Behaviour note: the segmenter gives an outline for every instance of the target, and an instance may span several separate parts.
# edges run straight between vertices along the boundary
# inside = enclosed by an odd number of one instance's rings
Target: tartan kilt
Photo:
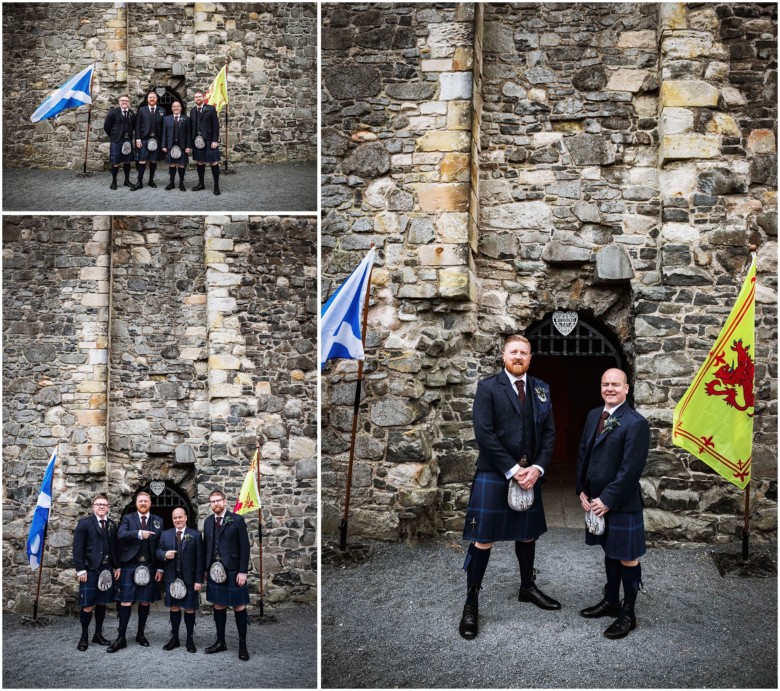
[[[219,162],[221,159],[219,147],[212,149],[211,146],[212,142],[206,140],[206,145],[204,149],[198,149],[193,146],[192,153],[193,160],[197,163],[210,163],[208,164]]]
[[[609,511],[604,515],[605,523],[605,531],[601,536],[594,535],[586,530],[586,545],[601,545],[607,557],[618,560],[631,561],[639,558],[646,553],[645,533],[642,510],[634,512],[625,512]]]
[[[509,482],[502,474],[492,471],[476,470],[467,509],[463,535],[464,540],[489,543],[500,541],[523,541],[535,539],[547,531],[540,484],[538,480],[534,487],[534,501],[531,507],[525,511],[519,512],[512,510],[508,504],[507,497]]]
[[[131,146],[131,152],[128,154],[122,154],[121,150],[122,148],[123,142],[110,142],[110,164],[115,165],[123,163],[132,163],[135,159],[134,155],[135,151],[134,142],[130,139]]]
[[[207,593],[206,597],[207,601],[215,604],[219,604],[228,607],[233,607],[250,604],[248,584],[241,587],[237,586],[235,581],[238,571],[226,570],[227,576],[227,580],[223,583],[217,583],[213,581],[209,575],[207,581]]]
[[[99,590],[97,585],[99,576],[102,570],[87,570],[87,581],[83,583],[79,583],[79,606],[82,608],[97,605],[106,605],[114,602],[115,598],[116,584],[113,580],[113,570],[109,569],[112,574],[112,585],[108,590],[104,591]]]
[[[133,579],[136,567],[123,565],[121,569],[120,579],[117,585],[115,600],[121,602],[154,602],[161,599],[159,585],[154,579],[156,570],[150,567],[150,582],[144,586],[139,586],[134,583]]]
[[[147,147],[148,142],[150,138],[143,139],[141,148],[136,148],[135,152],[137,161],[154,162],[161,160],[163,153],[161,149],[162,144],[161,142],[161,138],[157,137],[158,148],[155,152],[150,152]]]
[[[183,147],[181,147],[182,151],[182,155],[177,159],[173,159],[170,154],[170,149],[165,155],[165,161],[170,165],[183,166],[187,166],[189,163],[189,156],[185,152]]]
[[[199,592],[195,591],[193,586],[187,583],[187,593],[183,599],[176,599],[170,596],[170,587],[171,583],[164,582],[164,593],[165,606],[169,608],[173,606],[179,607],[183,609],[199,609],[200,605]]]

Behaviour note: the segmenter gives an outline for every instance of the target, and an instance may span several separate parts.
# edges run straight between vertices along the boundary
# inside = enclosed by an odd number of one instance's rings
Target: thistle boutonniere
[[[548,399],[548,389],[541,386],[535,386],[534,390],[538,399],[543,403],[546,403]]]
[[[228,515],[224,518],[223,523],[223,525],[227,525],[233,522],[233,518],[232,515]]]
[[[183,542],[186,543],[190,542],[192,538],[191,534],[185,532],[185,533],[182,537]]]
[[[608,433],[612,431],[616,428],[620,426],[619,420],[615,417],[609,417],[605,423],[603,432]]]
[[[155,520],[154,522],[153,520],[153,525],[156,530],[160,530],[162,526],[161,522],[157,520]]]

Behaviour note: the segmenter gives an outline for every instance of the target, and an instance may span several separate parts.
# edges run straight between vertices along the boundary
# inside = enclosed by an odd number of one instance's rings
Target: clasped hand
[[[582,491],[579,496],[582,508],[586,511],[588,511],[592,509],[597,516],[602,516],[609,511],[609,507],[602,503],[599,498],[589,500],[587,495]]]
[[[539,470],[532,466],[525,468],[520,468],[512,478],[524,489],[532,489],[540,476]]]

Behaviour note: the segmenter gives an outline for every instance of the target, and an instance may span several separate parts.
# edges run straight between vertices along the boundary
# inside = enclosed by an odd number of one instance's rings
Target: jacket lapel
[[[615,418],[620,421],[627,408],[627,403],[623,402],[610,416],[610,418]],[[594,447],[606,439],[609,433],[606,429],[595,439]],[[601,413],[595,417],[594,433],[597,428]]]
[[[511,383],[505,369],[504,368],[498,378],[499,384],[503,387],[507,396],[518,415],[522,415],[522,411],[520,405],[516,389],[514,387]]]

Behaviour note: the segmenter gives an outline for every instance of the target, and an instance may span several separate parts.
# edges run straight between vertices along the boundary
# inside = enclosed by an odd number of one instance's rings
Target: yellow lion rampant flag
[[[693,454],[739,488],[744,489],[750,481],[751,471],[754,405],[755,307],[756,265],[755,255],[746,278],[735,304],[715,344],[693,382],[675,408],[673,418],[673,443]]]
[[[204,96],[205,103],[214,106],[219,114],[224,105],[228,104],[228,97],[226,75],[226,67],[224,66],[214,79],[208,90]]]
[[[244,481],[237,501],[233,510],[234,513],[241,515],[253,511],[258,510],[260,506],[260,501],[256,481],[256,472],[258,461],[258,452],[256,450],[249,470]]]

